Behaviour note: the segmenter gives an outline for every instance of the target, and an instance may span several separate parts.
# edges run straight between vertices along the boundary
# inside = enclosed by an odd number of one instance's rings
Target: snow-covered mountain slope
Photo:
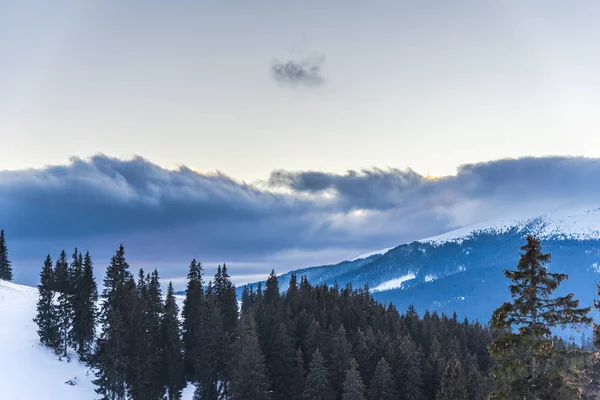
[[[568,207],[556,211],[528,217],[505,216],[492,220],[454,230],[438,236],[420,240],[420,242],[442,243],[449,241],[459,241],[467,237],[481,233],[493,233],[500,234],[514,229],[520,232],[535,234],[539,239],[570,239],[581,240],[600,239],[600,208],[578,207],[574,208]]]
[[[294,271],[299,277],[305,275],[311,283],[344,286],[351,283],[354,288],[362,288],[366,283],[376,299],[386,303],[394,303],[400,311],[412,304],[419,312],[436,311],[450,314],[455,311],[462,317],[476,318],[483,322],[488,321],[492,312],[500,303],[509,299],[508,282],[501,271],[515,268],[527,234],[533,234],[542,239],[543,251],[553,254],[550,269],[569,274],[569,280],[561,286],[560,292],[574,292],[583,305],[590,306],[596,294],[595,282],[600,280],[600,208],[593,207],[580,208],[567,208],[539,215],[510,215],[452,231],[442,235],[400,245],[394,248],[376,251],[336,265]],[[287,287],[287,280],[280,283],[283,290]]]
[[[36,311],[37,289],[0,281],[0,389],[0,397],[8,399],[19,399],[76,400],[97,398],[92,381],[94,376],[73,354],[71,362],[59,361],[57,356],[51,351],[40,345],[33,320]],[[78,382],[75,386],[67,385],[67,381]]]
[[[92,400],[98,398],[93,383],[94,375],[92,371],[79,361],[76,354],[70,354],[71,362],[62,361],[50,350],[40,345],[33,319],[35,317],[38,292],[36,288],[14,284],[0,280],[0,400]],[[191,399],[193,395],[193,386],[185,390],[183,399]],[[74,386],[66,383],[70,381],[76,383]]]

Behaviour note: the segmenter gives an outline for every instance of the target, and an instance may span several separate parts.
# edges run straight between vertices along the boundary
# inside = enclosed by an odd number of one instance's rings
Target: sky
[[[13,258],[29,265],[43,259],[42,253],[76,245],[94,248],[102,259],[123,240],[140,263],[167,267],[194,256],[213,264],[227,260],[239,275],[260,274],[272,266],[282,270],[338,260],[363,250],[387,247],[456,227],[514,204],[491,195],[521,182],[515,171],[532,163],[596,168],[595,158],[600,156],[600,78],[599,3],[595,1],[452,1],[269,1],[255,2],[70,0],[0,2],[0,194],[5,208],[0,213],[0,224],[12,238]],[[576,170],[558,168],[561,179],[539,173],[553,186],[565,185],[584,196],[594,183],[574,179],[583,187],[571,188]],[[450,181],[490,190],[487,194],[436,189],[432,198],[412,187],[443,188]],[[486,167],[495,172],[482,176],[464,172]],[[542,199],[524,187],[526,199]],[[560,195],[554,204],[574,200]]]

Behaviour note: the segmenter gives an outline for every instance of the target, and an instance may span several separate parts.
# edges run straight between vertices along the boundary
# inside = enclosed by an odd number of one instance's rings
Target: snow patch
[[[389,280],[382,283],[370,290],[373,292],[383,291],[401,288],[403,283],[416,278],[416,274],[410,273],[401,277]]]

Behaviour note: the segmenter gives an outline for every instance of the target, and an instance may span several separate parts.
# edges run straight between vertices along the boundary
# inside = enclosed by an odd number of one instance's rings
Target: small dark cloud
[[[278,83],[289,84],[295,86],[319,86],[323,84],[324,80],[321,73],[321,67],[324,61],[324,57],[312,56],[301,60],[293,60],[283,61],[275,60],[271,66],[271,75]]]

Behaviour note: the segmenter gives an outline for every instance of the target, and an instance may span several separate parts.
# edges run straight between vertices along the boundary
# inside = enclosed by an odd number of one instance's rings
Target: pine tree
[[[171,281],[168,287],[164,310],[161,322],[161,333],[162,337],[161,344],[162,365],[161,374],[167,394],[167,400],[179,400],[185,383],[184,368],[181,335],[178,316],[179,312],[174,295],[174,291]]]
[[[217,371],[218,380],[221,385],[221,395],[226,398],[230,395],[229,385],[233,375],[232,370],[235,358],[234,347],[237,334],[238,314],[238,306],[235,286],[232,283],[225,264],[221,267],[219,266],[215,279],[212,294],[214,300],[220,310],[220,317],[222,325],[222,331],[218,338],[220,339],[218,344]]]
[[[203,322],[205,311],[205,297],[202,276],[202,265],[194,259],[189,266],[188,279],[185,298],[183,304],[182,316],[183,320],[182,329],[183,327],[184,362],[187,379],[193,382],[199,382],[198,369],[198,365],[202,357],[202,348]]]
[[[329,379],[334,393],[341,393],[347,370],[352,357],[351,346],[346,337],[346,328],[341,324],[335,335],[332,335],[332,340],[327,350],[329,369]]]
[[[407,400],[421,400],[425,398],[423,389],[421,361],[421,353],[412,340],[410,336],[403,336],[398,339],[398,352],[395,369],[395,378],[397,390],[400,398]]]
[[[373,376],[371,380],[369,392],[369,400],[393,400],[398,398],[394,386],[394,382],[390,367],[386,360],[382,357],[378,363]]]
[[[510,399],[514,398],[529,399],[545,399],[566,398],[570,385],[559,365],[562,357],[561,352],[555,348],[552,338],[551,329],[555,327],[564,327],[590,324],[591,320],[587,315],[590,308],[579,308],[579,302],[573,298],[573,294],[561,297],[551,297],[553,293],[563,281],[567,279],[567,275],[549,272],[545,266],[550,260],[550,254],[542,254],[540,240],[528,235],[526,245],[520,249],[524,251],[515,271],[505,270],[504,274],[511,282],[509,288],[513,301],[504,303],[493,314],[491,322],[493,328],[503,333],[489,345],[490,353],[494,360],[494,373],[499,389],[494,395],[497,399]],[[512,329],[519,329],[515,334]]]
[[[102,295],[103,302],[101,309],[101,333],[97,345],[97,351],[93,359],[93,363],[96,368],[96,392],[101,395],[103,400],[125,400],[127,393],[127,373],[129,365],[127,339],[129,334],[127,316],[131,314],[132,305],[128,302],[132,296],[131,284],[132,278],[125,257],[124,247],[121,245],[106,270]]]
[[[77,262],[82,264],[82,270],[77,285],[77,301],[73,306],[73,324],[71,334],[74,346],[81,360],[85,361],[89,360],[93,350],[93,343],[95,338],[97,315],[97,309],[96,305],[98,298],[97,285],[94,278],[93,265],[89,252],[88,251],[82,261],[80,252]]]
[[[269,374],[273,383],[273,387],[275,394],[274,399],[288,400],[292,395],[292,385],[294,378],[294,348],[285,324],[281,323],[274,340],[272,350],[277,355],[269,364],[270,369]]]
[[[161,349],[162,345],[162,338],[160,326],[162,318],[163,307],[159,276],[156,269],[151,275],[144,276],[143,269],[139,275],[137,290],[137,309],[131,322],[132,334],[130,344],[130,356],[134,361],[130,382],[135,398],[142,400],[149,399],[159,399],[163,397],[165,390],[163,378]]]
[[[465,375],[460,362],[456,359],[452,357],[447,363],[442,379],[440,388],[437,393],[436,400],[444,400],[467,399],[467,384]]]
[[[302,353],[302,349],[299,347],[296,352],[295,364],[294,371],[293,379],[291,387],[291,400],[302,400],[305,387],[305,377],[304,362]]]
[[[58,351],[60,344],[58,317],[56,307],[54,303],[54,293],[52,289],[53,285],[53,267],[50,255],[48,255],[44,263],[43,268],[40,274],[40,282],[38,286],[39,296],[37,304],[37,313],[34,321],[38,327],[37,333],[42,344]]]
[[[62,356],[68,358],[68,349],[70,341],[70,335],[73,312],[72,307],[72,280],[66,253],[63,249],[56,262],[54,273],[54,281],[55,289],[58,293],[57,300],[57,312],[59,323],[59,328],[60,344],[59,349]]]
[[[237,354],[238,358],[235,370],[234,378],[232,384],[232,391],[233,397],[237,400],[267,400],[271,398],[270,385],[266,372],[265,360],[259,345],[257,334],[256,324],[252,313],[247,313],[242,318],[239,340],[237,344]]]
[[[0,230],[0,280],[11,281],[13,280],[13,273],[10,261],[8,257],[8,251],[6,243],[5,238],[4,230]]]
[[[350,360],[350,367],[347,372],[345,380],[343,386],[343,393],[342,400],[366,400],[365,391],[365,386],[358,370],[358,365],[355,359]]]
[[[335,397],[331,389],[329,381],[327,377],[328,373],[325,365],[325,361],[318,348],[313,355],[309,373],[306,379],[304,394],[304,400],[333,400]]]

